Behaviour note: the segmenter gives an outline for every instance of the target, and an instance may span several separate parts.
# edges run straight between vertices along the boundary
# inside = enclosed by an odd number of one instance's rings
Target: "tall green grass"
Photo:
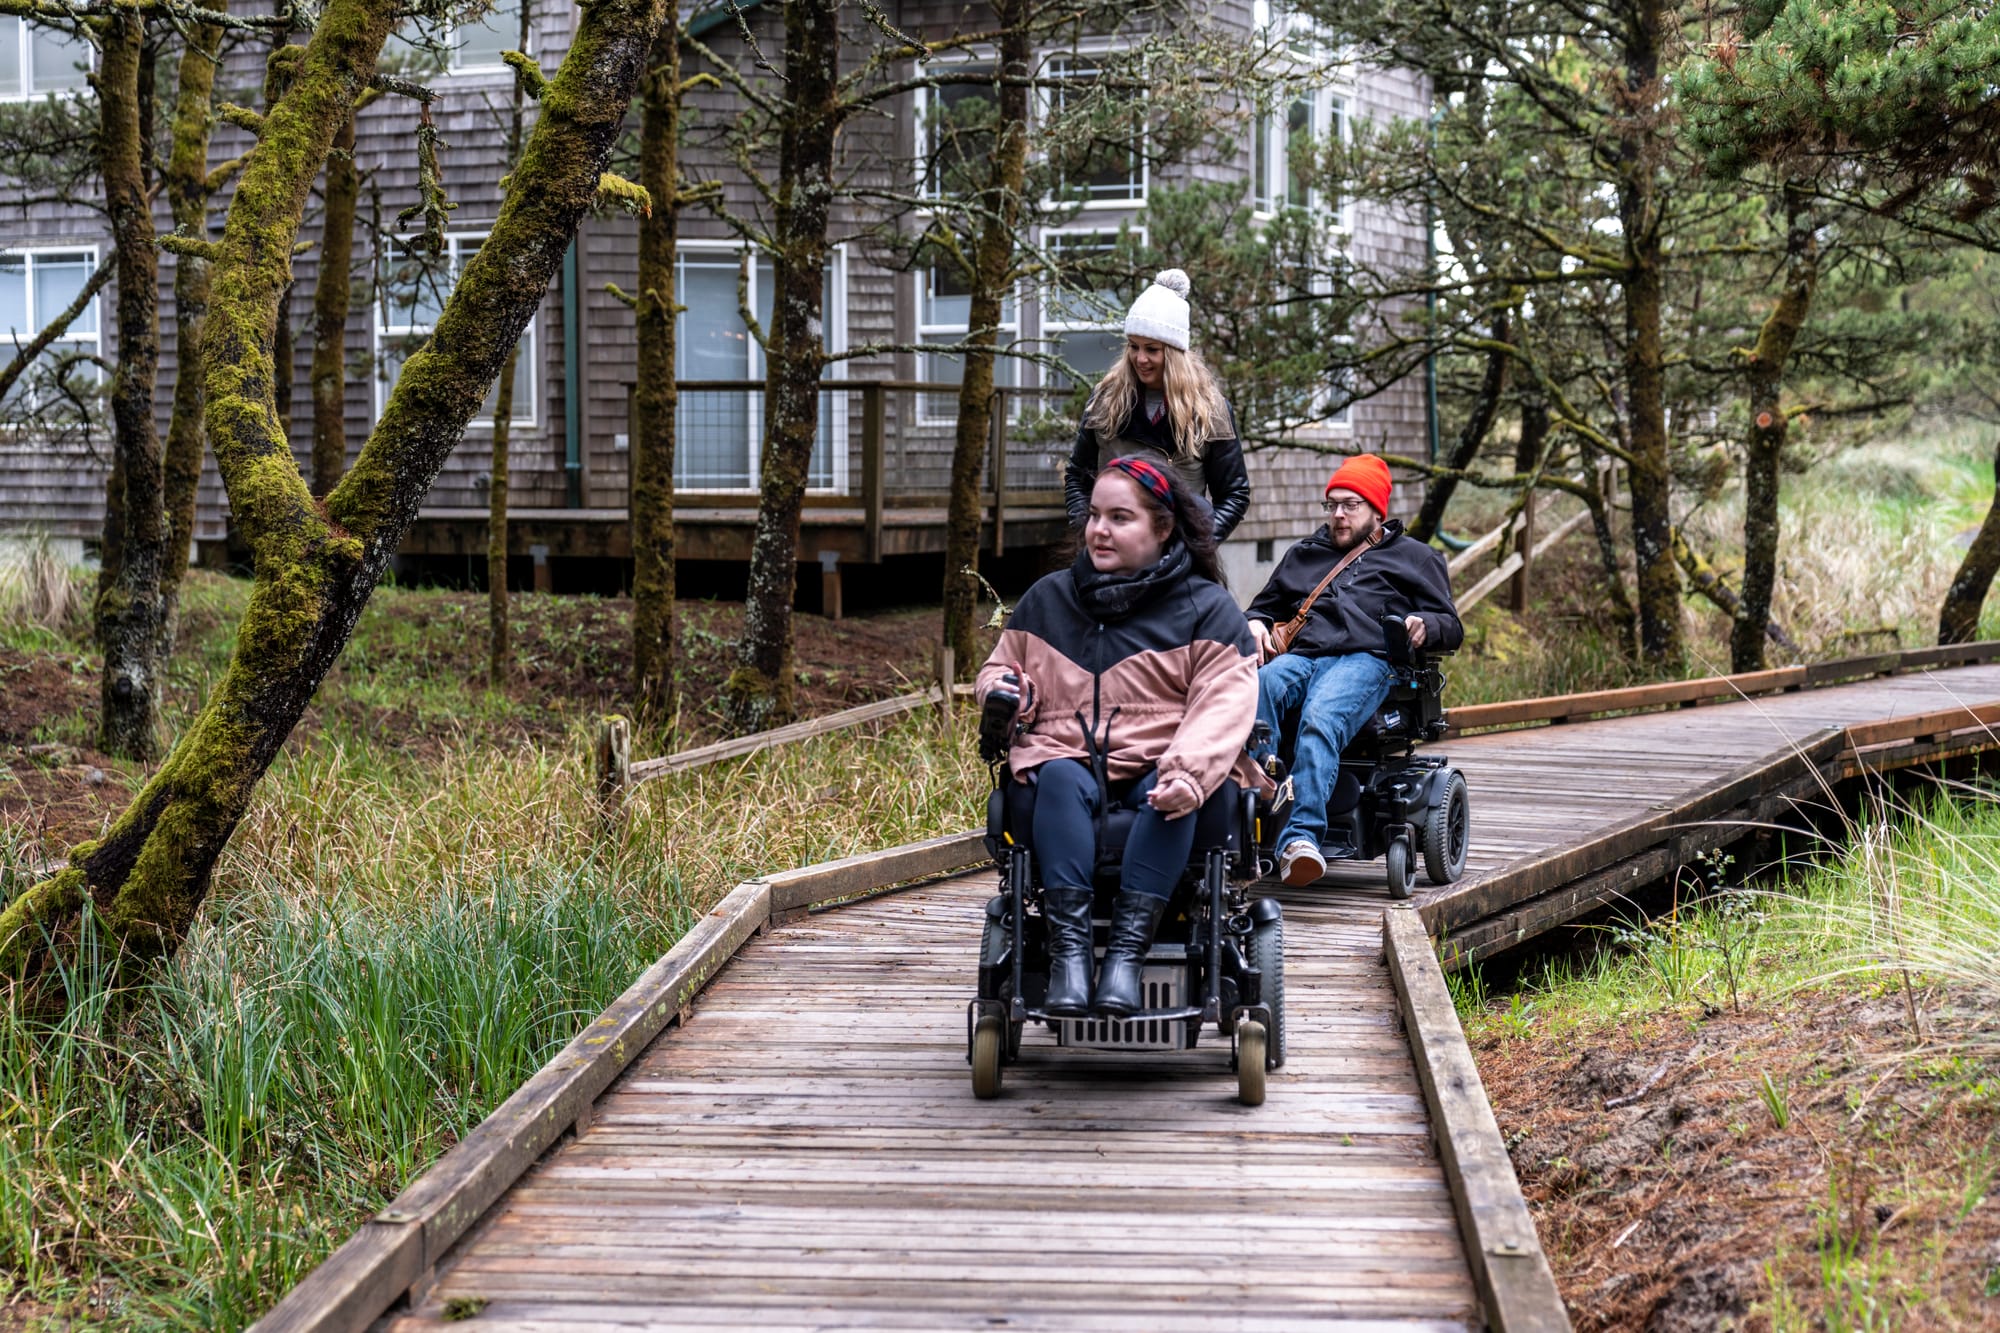
[[[1476,968],[1448,978],[1464,1017],[1517,1036],[1534,1027],[1550,1031],[1592,1028],[1690,1006],[1734,1008],[1773,1003],[1800,989],[1841,988],[1895,997],[1913,1012],[1912,1039],[1960,1045],[1980,1056],[2000,1055],[2000,795],[1980,787],[1938,786],[1904,802],[1883,796],[1848,827],[1840,844],[1789,850],[1826,852],[1823,864],[1806,863],[1775,887],[1748,887],[1734,863],[1718,862],[1714,886],[1690,881],[1669,911],[1602,927],[1602,947],[1551,956],[1515,982],[1503,1008]]]
[[[507,1096],[738,881],[756,874],[970,827],[983,783],[964,709],[946,731],[932,715],[910,717],[876,735],[856,731],[641,785],[621,831],[605,837],[588,787],[583,736],[554,749],[463,744],[421,759],[357,737],[326,736],[279,759],[224,858],[198,925],[172,962],[122,986],[91,928],[63,958],[68,1005],[58,1020],[0,1007],[0,1283],[71,1316],[118,1328],[242,1327]],[[0,887],[27,882],[16,864]]]

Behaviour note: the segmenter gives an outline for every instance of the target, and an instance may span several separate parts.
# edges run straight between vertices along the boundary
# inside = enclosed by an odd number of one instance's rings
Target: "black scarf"
[[[1079,552],[1072,567],[1072,576],[1079,600],[1086,613],[1099,622],[1113,622],[1125,619],[1149,601],[1186,580],[1192,571],[1192,558],[1185,544],[1177,537],[1172,537],[1156,562],[1137,571],[1100,572],[1093,566],[1087,551]]]

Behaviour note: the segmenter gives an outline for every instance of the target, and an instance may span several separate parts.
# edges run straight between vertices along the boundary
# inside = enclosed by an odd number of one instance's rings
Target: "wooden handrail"
[[[1560,723],[1614,712],[1633,712],[1766,694],[1938,666],[1979,664],[2000,658],[2000,640],[1855,657],[1809,665],[1624,688],[1451,708],[1446,719],[1454,734],[1522,726],[1540,722]]]

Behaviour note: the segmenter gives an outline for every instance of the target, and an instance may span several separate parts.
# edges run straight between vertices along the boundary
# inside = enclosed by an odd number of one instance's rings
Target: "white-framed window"
[[[447,36],[450,52],[448,67],[450,73],[461,73],[505,69],[501,54],[520,45],[521,0],[494,0],[492,6],[477,23],[451,25]]]
[[[14,16],[0,17],[0,100],[28,99],[50,93],[78,91],[87,87],[87,72],[92,66],[93,50],[89,43],[57,27]]]
[[[949,345],[962,343],[970,331],[971,288],[960,267],[945,262],[918,270],[918,341],[923,344]],[[922,353],[920,375],[927,383],[962,384],[965,362],[962,353]],[[918,420],[925,425],[951,424],[957,420],[957,395],[925,393],[918,395]],[[1019,300],[1011,290],[1003,296],[1000,321],[997,327],[996,350],[1003,353],[1017,342],[1019,334]],[[1019,383],[1018,363],[1015,357],[1002,354],[994,358],[994,382],[997,387],[1013,387]],[[1020,408],[1018,397],[1010,404],[1009,415],[1017,415]]]
[[[980,83],[952,83],[917,89],[914,98],[920,193],[927,198],[940,198],[972,180],[983,186],[986,161],[994,144],[989,126],[997,116],[994,86]],[[992,74],[996,66],[990,58],[934,63],[933,72]]]
[[[1064,360],[1075,371],[1076,379],[1051,368],[1043,370],[1044,383],[1053,388],[1067,388],[1080,381],[1088,386],[1100,379],[1123,349],[1122,315],[1131,298],[1108,283],[1101,261],[1116,252],[1121,242],[1121,232],[1107,229],[1045,230],[1042,244],[1057,271],[1040,290],[1040,313],[1043,350]],[[1138,244],[1144,245],[1144,230],[1134,230]]]
[[[766,370],[764,353],[742,317],[738,283],[746,281],[741,242],[682,240],[676,253],[676,297],[683,307],[676,328],[676,379],[683,381],[761,382]],[[764,403],[761,386],[718,390],[682,390],[676,415],[676,491],[745,491],[759,488]],[[822,393],[818,429],[808,475],[808,490],[844,493],[848,484],[848,408],[846,392]],[[824,279],[822,319],[826,349],[834,354],[846,350],[846,252],[838,245],[829,251]],[[774,268],[770,256],[758,252],[750,261],[747,284],[750,309],[768,337],[773,305]],[[830,365],[828,378],[846,379],[845,360]]]
[[[375,308],[374,360],[375,366],[375,410],[378,417],[385,407],[405,360],[428,340],[446,300],[467,263],[486,238],[486,232],[455,232],[447,234],[444,254],[434,257],[412,251],[405,240],[385,239],[381,292]],[[538,317],[530,319],[518,343],[511,424],[531,428],[539,422]],[[468,424],[468,430],[490,430],[498,393],[497,376],[480,410]]]
[[[1087,147],[1079,144],[1070,156],[1081,159],[1056,188],[1060,197],[1079,201],[1083,207],[1128,207],[1145,203],[1150,175],[1144,149],[1144,95],[1132,93],[1130,122],[1113,127],[1117,132],[1094,135]],[[1053,119],[1074,108],[1107,67],[1102,53],[1063,53],[1048,57],[1043,74],[1055,83],[1046,95],[1045,114]]]
[[[388,38],[379,63],[386,72],[415,76],[500,73],[506,69],[501,55],[520,46],[520,0],[495,0],[490,9],[476,22],[457,23],[445,21],[419,23],[408,19]],[[528,54],[533,54],[533,35]]]
[[[1345,141],[1348,134],[1346,100],[1329,86],[1300,90],[1275,105],[1259,111],[1253,132],[1251,174],[1253,212],[1268,217],[1288,208],[1327,214],[1330,226],[1342,230],[1348,225],[1345,201],[1318,188],[1309,175],[1319,143]]]
[[[55,248],[0,250],[0,359],[10,362],[22,347],[72,305],[98,266],[99,254],[95,245]],[[16,420],[16,413],[33,410],[40,370],[57,367],[79,355],[96,356],[101,349],[100,298],[94,295],[61,336],[56,337],[17,381],[0,409],[0,418]],[[97,363],[93,361],[70,372],[95,382],[102,377]]]

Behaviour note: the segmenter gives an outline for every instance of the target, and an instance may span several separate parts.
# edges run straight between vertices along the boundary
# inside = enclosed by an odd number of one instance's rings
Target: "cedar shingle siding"
[[[636,267],[636,222],[608,213],[587,221],[578,240],[581,340],[588,350],[580,365],[581,502],[590,508],[620,508],[626,499],[627,396],[635,358],[634,321],[605,285],[632,286]],[[358,451],[374,418],[378,389],[372,376],[352,373],[375,357],[378,304],[366,299],[376,258],[367,223],[377,204],[385,228],[415,199],[414,104],[386,97],[361,112],[355,156],[364,173],[355,246],[356,284],[346,343],[349,457]],[[101,527],[106,447],[58,446],[0,428],[0,528],[41,528],[61,537],[94,538]],[[500,69],[433,77],[455,234],[483,233],[497,213],[511,75]],[[512,431],[510,505],[517,510],[565,506],[565,350],[560,279],[547,294],[537,318],[532,422]],[[845,345],[916,341],[919,276],[885,269],[863,236],[867,220],[845,204],[836,213],[832,234],[843,246]],[[1276,539],[1279,547],[1318,523],[1315,503],[1330,463],[1310,450],[1269,450],[1250,455],[1256,498],[1238,540]],[[891,488],[943,491],[951,427],[918,420],[912,396],[890,392],[885,398]],[[893,113],[858,117],[841,134],[843,180],[870,176],[883,185],[914,155],[915,113],[907,99]],[[736,212],[752,213],[755,193],[718,153],[714,139],[736,114],[734,94],[704,87],[693,94],[681,167],[690,179],[720,179]],[[1350,423],[1329,438],[1414,453],[1426,446],[1424,387],[1415,377],[1352,409]],[[0,216],[0,248],[75,246],[108,250],[108,231],[93,213],[42,208]],[[319,252],[297,255],[291,317],[298,332],[292,415],[294,452],[308,466],[311,436],[311,303]],[[1360,263],[1406,266],[1423,259],[1421,220],[1391,215],[1364,203],[1355,205],[1351,249]],[[433,509],[484,510],[491,422],[479,419],[445,466],[426,502]],[[1427,115],[1429,91],[1415,74],[1361,71],[1340,91],[1352,116],[1379,119]],[[171,293],[174,257],[161,256],[162,357],[156,401],[164,433],[176,366]],[[265,51],[260,43],[235,51],[218,86],[218,98],[255,105]],[[979,13],[937,0],[891,7],[900,22],[930,36],[979,20]],[[905,353],[855,359],[832,373],[854,380],[924,378],[919,356]],[[566,45],[573,16],[567,8],[539,6],[537,57],[552,70]],[[225,536],[226,502],[211,461],[202,487],[197,539],[213,543]],[[1249,178],[1249,133],[1235,161],[1155,171],[1154,187],[1187,178]],[[682,237],[690,243],[734,241],[725,226],[696,206],[683,212]],[[767,4],[747,11],[765,54],[775,57],[783,47],[779,10]],[[1064,224],[1071,229],[1143,220],[1139,209],[1104,207]],[[744,54],[732,24],[711,26],[701,38],[726,59]],[[220,162],[248,146],[242,132],[223,124],[216,129],[211,160]],[[1058,479],[1054,466],[1031,460],[1010,473],[1016,488]],[[850,447],[858,446],[860,409],[857,397],[842,409],[839,423]],[[1215,8],[1218,23],[1245,27],[1249,4],[1228,0]],[[1040,333],[1035,302],[1026,300],[1018,317],[1024,338]],[[875,41],[858,6],[850,12],[857,50]],[[99,298],[105,352],[111,355],[111,288]],[[1399,488],[1397,510],[1412,510],[1420,489]],[[859,464],[844,469],[851,492],[860,488]],[[316,202],[302,238],[317,239]],[[160,229],[170,228],[163,197],[156,206]],[[699,396],[689,396],[682,411],[699,410]],[[211,217],[219,231],[223,198]],[[688,74],[704,64],[690,53]]]

